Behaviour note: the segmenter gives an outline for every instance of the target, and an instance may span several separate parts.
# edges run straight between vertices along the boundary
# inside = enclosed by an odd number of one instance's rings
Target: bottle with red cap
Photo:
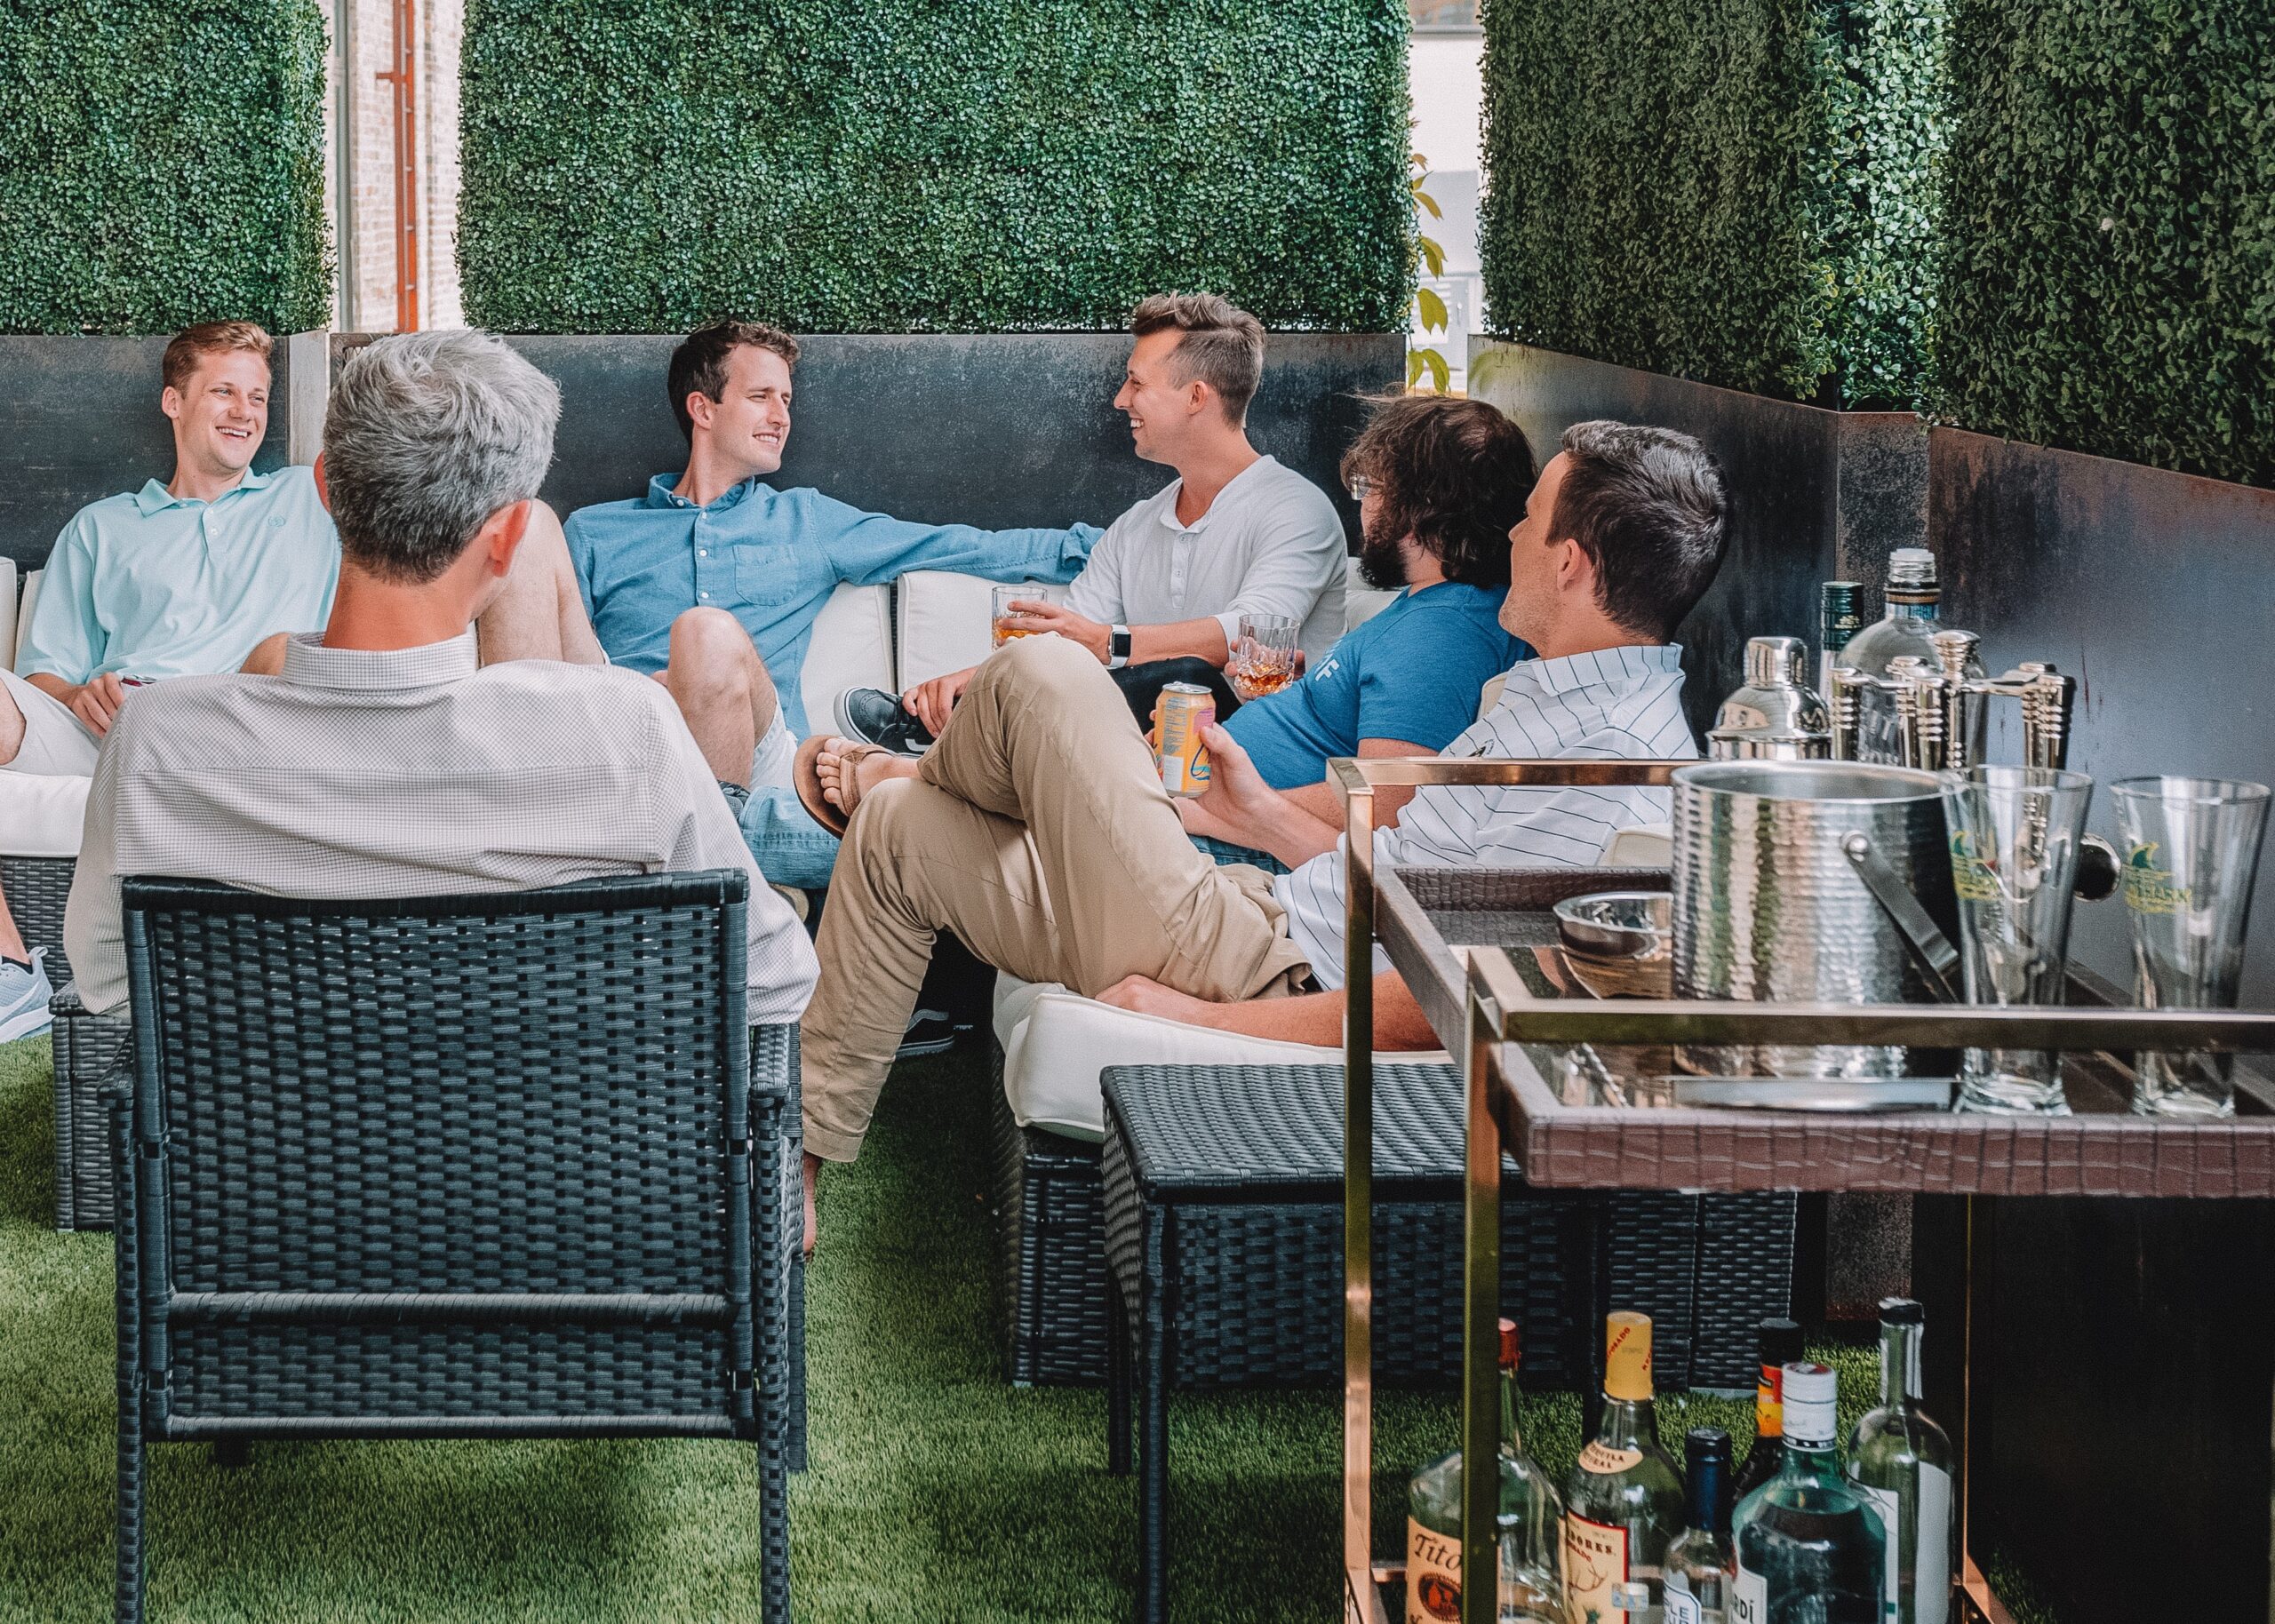
[[[1776,1476],[1783,1459],[1782,1374],[1785,1364],[1804,1358],[1801,1326],[1791,1318],[1773,1318],[1761,1320],[1758,1325],[1759,1374],[1756,1399],[1756,1431],[1754,1440],[1736,1476],[1734,1495],[1739,1501]]]

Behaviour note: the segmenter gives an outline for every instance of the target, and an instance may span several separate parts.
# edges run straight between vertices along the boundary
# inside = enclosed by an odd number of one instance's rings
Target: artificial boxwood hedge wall
[[[1953,20],[1953,126],[1936,349],[1946,412],[1965,427],[2264,485],[2275,483],[2275,11],[2262,0],[1956,0]]]
[[[278,332],[328,326],[331,276],[323,203],[325,30],[317,0],[8,0],[0,5],[0,332],[160,333],[206,319],[251,318]]]
[[[1935,167],[1942,134],[1938,68],[1945,20],[1941,0],[1485,0],[1487,186],[1480,242],[1490,328],[1520,341],[1752,391],[1852,404],[1914,405],[1920,397],[1931,311],[1928,252]]]
[[[1166,288],[1221,291],[1276,327],[1399,330],[1409,290],[1405,0],[470,0],[465,44],[459,262],[469,320],[507,330],[667,332],[729,312],[812,331],[1111,329],[1142,294]]]

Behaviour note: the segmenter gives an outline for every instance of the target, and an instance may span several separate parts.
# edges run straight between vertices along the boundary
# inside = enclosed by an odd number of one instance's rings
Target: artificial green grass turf
[[[791,1491],[795,1611],[805,1624],[1126,1620],[1135,1569],[1135,1485],[1105,1475],[1105,1398],[1096,1390],[1011,1389],[1002,1381],[993,1328],[981,1055],[967,1051],[898,1071],[861,1162],[821,1184],[822,1247],[809,1281],[812,1466]],[[154,1617],[168,1620],[695,1620],[755,1618],[757,1496],[749,1447],[707,1441],[257,1445],[247,1469],[224,1472],[197,1445],[155,1445],[148,1542]],[[102,1618],[109,1606],[115,1421],[110,1237],[54,1234],[48,1047],[40,1039],[0,1047],[0,1390],[12,1400],[0,1430],[0,1621]],[[1171,1409],[1173,1592],[1177,1616],[1238,1624],[1335,1619],[1338,1589],[1339,1401],[1332,1391],[1177,1396]],[[1379,1548],[1401,1544],[1405,1475],[1451,1445],[1455,1413],[1446,1396],[1388,1394],[1378,1404]],[[1528,1404],[1529,1445],[1560,1478],[1580,1445],[1577,1400],[1540,1395]],[[1660,1404],[1663,1436],[1680,1458],[1683,1428],[1704,1421],[1750,1437],[1749,1404],[1669,1397]],[[1845,1421],[1869,1401],[1877,1380],[1871,1350],[1824,1348],[1841,1372]]]

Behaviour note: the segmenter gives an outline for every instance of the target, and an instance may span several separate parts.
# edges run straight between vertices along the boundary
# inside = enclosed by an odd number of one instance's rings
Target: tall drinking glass
[[[1968,1003],[2004,1007],[2060,1005],[2065,1001],[2067,945],[2074,880],[2092,782],[2085,774],[2036,768],[1979,766],[1946,776],[1944,806],[1959,918],[1964,990]],[[2057,1051],[1970,1048],[1961,1063],[1959,1110],[2004,1113],[2067,1114]]]
[[[2225,1008],[2238,1002],[2247,918],[2271,792],[2266,785],[2236,781],[2153,776],[2123,780],[2110,785],[2123,846],[2122,889],[2134,938],[2137,999],[2152,1008]],[[2204,1051],[2143,1051],[2136,1055],[2133,1111],[2142,1114],[2223,1118],[2233,1115],[2232,1056]]]
[[[1298,623],[1293,617],[1245,613],[1239,619],[1240,633],[1230,653],[1225,673],[1233,691],[1244,703],[1281,690],[1294,680]]]

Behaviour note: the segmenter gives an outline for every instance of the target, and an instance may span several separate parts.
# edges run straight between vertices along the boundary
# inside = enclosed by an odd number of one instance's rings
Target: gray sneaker
[[[54,993],[43,965],[46,948],[33,949],[29,967],[0,960],[0,1043],[47,1032],[52,1022],[48,1006]]]
[[[833,709],[840,732],[846,737],[874,744],[907,757],[920,757],[935,740],[923,723],[906,710],[898,697],[879,689],[855,688],[840,694]]]

